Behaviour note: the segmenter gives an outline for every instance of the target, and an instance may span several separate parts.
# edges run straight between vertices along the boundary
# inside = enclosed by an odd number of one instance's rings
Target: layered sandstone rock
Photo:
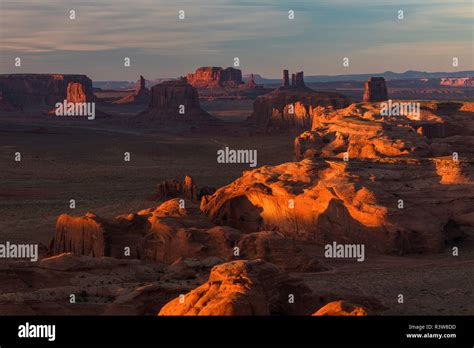
[[[199,88],[208,88],[231,87],[238,87],[243,84],[241,70],[230,67],[224,69],[220,67],[202,67],[197,69],[195,73],[191,73],[187,75],[187,81],[193,86]]]
[[[282,314],[295,314],[297,306],[288,302],[289,295],[293,295],[296,301],[303,303],[311,296],[311,291],[300,281],[289,278],[286,274],[281,272],[276,266],[261,260],[254,260],[250,261],[240,260],[215,266],[212,270],[207,283],[202,285],[181,297],[176,298],[164,306],[160,311],[158,315],[164,316],[169,315],[177,316],[186,315],[216,316],[225,315],[259,315]]]
[[[462,107],[458,106],[454,109],[449,105],[439,105],[444,103],[420,102],[420,115],[382,115],[382,103],[363,103],[353,104],[346,108],[337,110],[320,107],[313,110],[313,121],[310,130],[304,132],[295,138],[295,156],[297,160],[315,157],[361,158],[412,157],[437,157],[448,156],[462,151],[464,157],[474,157],[474,152],[471,145],[474,141],[474,122],[470,122],[474,114],[470,109],[470,105],[474,103],[464,103]],[[408,101],[397,101],[397,103],[404,103]]]
[[[166,201],[156,208],[146,209],[133,214],[118,215],[115,219],[104,219],[90,213],[82,217],[74,217],[64,214],[58,218],[56,232],[50,244],[50,255],[69,253],[97,257],[103,256],[127,259],[137,259],[152,260],[174,265],[180,269],[187,264],[188,260],[196,260],[204,265],[212,263],[216,259],[221,263],[228,260],[245,259],[262,259],[274,263],[284,270],[317,272],[327,269],[314,258],[307,255],[290,239],[278,232],[268,231],[246,234],[236,229],[226,226],[216,226],[209,221],[191,201],[176,198]]]
[[[316,92],[306,87],[294,88],[281,87],[256,99],[253,106],[253,112],[249,119],[259,127],[268,132],[285,131],[301,132],[310,128],[313,121],[315,108],[319,106],[331,106],[335,108],[340,108],[345,107],[350,104],[347,99],[340,94],[329,92]]]
[[[228,227],[214,227],[190,201],[185,201],[185,209],[179,199],[173,199],[162,204],[157,208],[144,210],[134,214],[127,214],[118,216],[114,219],[108,220],[89,213],[82,217],[72,217],[66,214],[61,215],[57,222],[56,233],[50,244],[50,254],[54,255],[67,252],[96,257],[107,256],[119,258],[144,259],[159,261],[171,264],[182,257],[195,258],[205,258],[211,256],[229,258],[233,254],[231,249],[240,236],[240,232]]]
[[[154,199],[160,200],[181,197],[193,201],[197,201],[199,192],[197,187],[193,179],[189,176],[185,176],[184,180],[183,182],[179,182],[173,179],[161,182],[157,186],[157,193]]]
[[[295,139],[296,158],[303,161],[267,167],[245,172],[243,176],[202,201],[201,208],[215,223],[227,225],[246,231],[278,230],[288,237],[300,240],[311,240],[321,244],[333,242],[364,244],[367,249],[383,253],[401,253],[442,251],[446,244],[464,236],[474,228],[472,221],[464,218],[469,212],[474,196],[473,176],[474,150],[474,126],[471,102],[458,105],[422,102],[420,115],[381,115],[381,104],[375,103],[354,104],[344,109],[320,108],[313,110],[312,128]],[[438,124],[444,130],[435,136],[417,131],[427,123],[434,129]]]
[[[52,254],[58,254],[66,252],[71,252],[83,255],[95,257],[105,256],[105,248],[104,227],[100,218],[93,214],[89,213],[82,217],[73,217],[66,214],[60,215],[57,221],[55,237],[53,237],[50,248]]]
[[[348,161],[316,159],[273,166],[265,166],[255,170],[245,172],[241,178],[222,188],[202,202],[201,209],[216,223],[248,230],[278,230],[290,238],[305,241],[312,241],[322,245],[334,242],[340,243],[364,244],[366,249],[379,253],[398,254],[414,252],[437,252],[443,250],[447,242],[461,237],[474,228],[469,222],[463,222],[458,219],[470,211],[474,195],[473,182],[452,185],[441,184],[431,159],[402,159],[390,158],[382,160],[364,160],[352,159]],[[469,170],[472,176],[472,164]]]
[[[66,100],[73,102],[81,102],[94,100],[92,85],[92,81],[87,76],[83,75],[49,74],[9,74],[5,75],[0,75],[0,88],[4,100],[10,105],[15,108],[44,107],[48,109],[57,103]]]
[[[382,77],[372,77],[367,80],[364,85],[364,89],[363,102],[375,102],[388,100],[388,95],[387,88],[385,83],[385,79]]]
[[[354,304],[344,301],[335,301],[325,305],[314,313],[313,316],[367,316],[368,314],[367,310],[362,306]]]
[[[67,86],[67,94],[66,98],[68,102],[73,103],[83,103],[87,102],[87,97],[84,86],[83,84],[76,82],[69,82]]]
[[[344,109],[335,110],[331,108],[317,108],[313,110],[313,119],[311,130],[303,133],[295,138],[295,156],[297,160],[314,157],[363,158],[406,157],[414,156],[423,157],[429,156],[432,152],[429,140],[415,131],[425,122],[419,121],[413,122],[406,117],[385,117],[380,115],[380,105],[375,104],[353,104]]]
[[[156,120],[162,122],[166,122],[179,121],[183,122],[204,121],[212,121],[215,119],[211,116],[200,107],[198,92],[196,88],[187,83],[185,79],[171,81],[166,81],[156,85],[151,88],[151,100],[147,110],[137,115],[136,120],[146,122]]]

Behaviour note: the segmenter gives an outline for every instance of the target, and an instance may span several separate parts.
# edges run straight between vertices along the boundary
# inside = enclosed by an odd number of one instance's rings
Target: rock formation
[[[314,313],[313,316],[367,316],[368,314],[366,309],[362,306],[343,301],[335,301],[325,305]]]
[[[385,83],[385,79],[382,77],[372,77],[364,83],[364,89],[363,102],[375,102],[384,101],[388,100],[388,95],[387,88]]]
[[[302,74],[298,77],[298,85],[296,82],[289,87],[283,86],[267,94],[257,97],[253,106],[253,112],[249,119],[252,122],[258,127],[263,129],[267,132],[275,132],[282,131],[299,132],[310,129],[313,119],[314,109],[318,106],[332,106],[336,108],[346,107],[350,103],[345,97],[337,93],[329,92],[318,92],[305,87]]]
[[[182,183],[175,180],[174,179],[170,180],[164,181],[158,184],[157,189],[157,193],[155,199],[160,200],[174,198],[179,197],[194,201],[198,201],[198,189],[192,178],[186,175]]]
[[[198,92],[196,88],[187,83],[185,79],[172,81],[166,81],[156,85],[151,88],[151,100],[148,109],[138,115],[135,119],[137,121],[149,122],[154,120],[162,122],[171,122],[175,121],[186,122],[211,121],[216,120],[200,107]]]
[[[441,78],[440,83],[440,85],[445,86],[466,87],[474,87],[474,78],[470,77],[464,77],[462,78]]]
[[[83,75],[47,74],[8,74],[4,75],[0,75],[0,87],[4,101],[13,107],[18,108],[42,107],[49,110],[57,103],[66,100],[76,102],[90,101],[94,100],[92,85],[92,81],[87,76]]]
[[[413,122],[403,117],[397,118],[380,116],[380,109],[378,105],[369,105],[353,104],[345,109],[335,110],[331,108],[317,108],[313,110],[313,123],[310,130],[303,133],[295,138],[295,156],[297,160],[314,157],[334,157],[343,158],[347,154],[349,158],[372,158],[393,157],[428,156],[432,151],[428,139],[419,135],[415,130],[423,122]]]
[[[381,116],[379,103],[355,104],[341,110],[318,108],[313,119],[312,130],[304,133],[295,140],[297,158],[305,160],[273,166],[266,166],[244,173],[242,177],[202,200],[201,208],[214,223],[230,226],[248,231],[276,230],[293,239],[311,241],[324,245],[331,242],[364,244],[366,249],[379,253],[396,254],[442,251],[448,243],[461,239],[474,229],[474,221],[468,218],[474,198],[474,153],[472,149],[474,128],[470,103],[454,106],[427,102],[422,104],[420,117],[404,116]],[[443,138],[428,138],[415,130],[418,123],[443,124],[445,129]],[[464,155],[455,159],[456,149]]]
[[[54,255],[66,252],[70,252],[93,257],[100,257],[105,256],[105,247],[104,226],[100,219],[94,214],[88,213],[82,217],[73,217],[66,214],[59,215],[57,222],[55,235],[50,246],[51,253]]]
[[[188,259],[204,260],[208,258],[218,258],[222,261],[240,259],[264,259],[286,270],[308,271],[315,272],[327,269],[314,258],[307,255],[294,242],[278,232],[266,231],[256,233],[244,234],[237,230],[226,226],[214,226],[191,201],[176,198],[165,202],[156,208],[143,210],[133,214],[118,215],[115,219],[103,219],[89,212],[84,217],[73,217],[66,214],[59,216],[55,234],[50,244],[49,255],[69,253],[94,257],[106,257],[152,260],[169,264]],[[235,255],[235,247],[240,251]]]
[[[144,210],[134,214],[121,215],[111,220],[103,219],[93,214],[89,213],[82,217],[72,217],[66,214],[61,215],[57,221],[56,233],[50,244],[50,253],[54,255],[66,252],[96,257],[107,256],[119,258],[145,259],[171,263],[182,257],[195,258],[201,259],[209,256],[224,257],[230,257],[232,247],[240,236],[240,232],[227,227],[214,227],[199,211],[191,202],[185,201],[186,208],[182,207],[181,203],[177,198],[161,204],[158,208]]]
[[[288,88],[290,86],[289,75],[289,71],[285,69],[284,71],[283,69],[283,81],[282,86]]]
[[[283,69],[283,79],[281,88],[286,89],[292,88],[293,89],[304,89],[306,88],[304,80],[304,73],[303,71],[291,74],[291,85],[290,83],[289,76],[289,72],[286,68],[284,71]]]
[[[201,88],[211,88],[234,87],[238,87],[243,84],[241,70],[230,67],[224,69],[220,67],[202,67],[197,69],[195,73],[191,73],[187,75],[187,79],[190,84],[194,87]]]
[[[146,83],[145,79],[141,74],[140,77],[138,85],[136,89],[133,93],[122,98],[117,101],[113,102],[116,104],[149,104],[151,96],[150,95],[150,91],[146,88],[145,81]]]
[[[67,94],[66,98],[68,102],[73,103],[84,103],[88,101],[84,86],[82,83],[74,82],[69,82],[67,86]]]
[[[272,264],[259,260],[246,261],[240,260],[215,266],[211,272],[208,282],[186,294],[182,298],[178,297],[167,304],[161,309],[158,315],[163,316],[174,315],[172,316],[193,315],[210,316],[292,314],[296,314],[298,305],[288,304],[288,297],[291,293],[302,304],[311,297],[311,291],[300,281],[290,278]]]
[[[295,76],[295,80],[294,87],[298,88],[302,88],[305,87],[304,78],[304,73],[302,72],[297,72]]]
[[[157,185],[157,190],[156,195],[152,198],[155,200],[164,200],[174,198],[182,198],[196,202],[200,201],[203,196],[212,194],[217,190],[213,187],[206,186],[199,188],[194,181],[192,177],[188,176],[185,176],[184,181],[180,182],[174,179],[168,180],[162,182]]]
[[[254,74],[251,74],[249,80],[245,83],[241,85],[240,86],[241,89],[251,89],[262,88],[262,86],[258,85],[255,81]]]

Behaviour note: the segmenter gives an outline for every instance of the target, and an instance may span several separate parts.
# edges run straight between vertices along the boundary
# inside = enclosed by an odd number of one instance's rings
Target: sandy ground
[[[316,293],[334,293],[350,296],[376,298],[386,309],[380,313],[384,315],[474,315],[474,240],[472,236],[457,245],[459,249],[459,256],[453,256],[451,247],[447,247],[444,253],[436,254],[393,256],[379,255],[367,255],[365,261],[327,259],[323,257],[323,251],[321,247],[309,247],[307,251],[321,256],[321,262],[331,269],[324,272],[299,274]],[[402,293],[404,302],[399,304],[398,297]]]

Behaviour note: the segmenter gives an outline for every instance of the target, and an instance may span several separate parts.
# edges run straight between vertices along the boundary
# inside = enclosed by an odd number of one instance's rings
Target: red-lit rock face
[[[87,102],[87,97],[85,91],[84,85],[80,83],[74,82],[70,82],[67,86],[67,101],[73,103],[82,103]]]
[[[197,69],[195,73],[191,73],[187,75],[187,79],[190,84],[195,87],[202,88],[236,87],[244,83],[242,80],[242,75],[241,70],[229,67],[229,68],[224,69],[220,67],[202,67]]]
[[[314,114],[312,130],[301,134],[295,142],[296,155],[303,161],[286,163],[275,166],[266,166],[246,172],[232,183],[219,189],[202,201],[201,208],[213,222],[249,231],[278,230],[290,238],[324,244],[332,242],[364,244],[366,248],[381,253],[440,252],[451,241],[464,236],[474,229],[474,222],[470,214],[472,210],[474,169],[473,162],[474,152],[468,143],[474,132],[471,103],[466,103],[457,111],[435,103],[425,103],[419,119],[413,119],[408,116],[386,117],[380,115],[380,105],[367,103],[353,105],[343,110],[319,109]],[[428,138],[416,131],[417,124],[431,124],[442,123],[445,128],[444,137]],[[464,154],[457,159],[453,157],[457,150]]]
[[[270,133],[275,132],[299,132],[310,129],[313,121],[314,113],[315,108],[319,106],[331,106],[335,108],[340,108],[345,107],[350,104],[347,99],[340,94],[328,92],[317,92],[305,87],[297,87],[293,88],[282,87],[262,96],[257,97],[253,106],[253,112],[249,120],[255,123],[257,127],[261,128]]]
[[[261,260],[248,261],[240,260],[215,266],[211,272],[208,282],[198,287],[190,292],[171,301],[162,308],[158,315],[201,315],[205,316],[220,315],[268,315],[274,313],[284,313],[291,314],[292,310],[296,311],[296,306],[288,305],[288,295],[292,294],[303,302],[305,298],[311,297],[310,291],[304,284],[297,280],[289,278],[287,274],[283,273],[274,265]]]

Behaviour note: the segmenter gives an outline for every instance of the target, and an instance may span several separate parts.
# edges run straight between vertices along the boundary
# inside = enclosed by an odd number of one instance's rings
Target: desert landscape
[[[43,74],[8,74],[0,76],[1,103],[0,132],[2,175],[0,214],[1,239],[4,244],[38,244],[38,260],[1,260],[0,311],[1,315],[446,315],[473,315],[474,229],[474,188],[473,180],[474,110],[472,78],[449,79],[428,82],[371,77],[364,81],[306,84],[303,72],[291,73],[284,69],[280,84],[258,84],[253,74],[243,79],[241,70],[233,68],[202,67],[184,77],[153,83],[140,76],[134,88],[100,89],[85,75]],[[55,111],[62,100],[70,104],[94,103],[94,117],[59,117]]]
[[[314,344],[447,343],[472,343],[474,311],[474,77],[472,2],[461,0],[374,1],[364,0],[265,1],[209,0],[62,1],[0,0],[0,333],[0,347],[47,344],[103,345],[176,344],[297,344],[305,340]]]

